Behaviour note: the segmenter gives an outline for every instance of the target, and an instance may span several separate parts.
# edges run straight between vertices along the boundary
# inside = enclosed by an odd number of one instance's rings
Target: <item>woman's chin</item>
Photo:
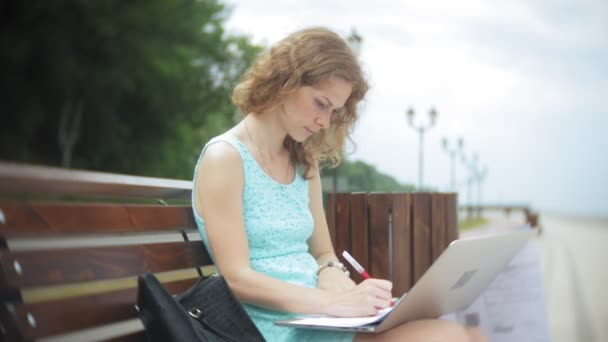
[[[292,134],[294,135],[290,135],[293,140],[299,143],[302,143],[310,139],[313,135],[311,134],[298,134],[300,135]]]

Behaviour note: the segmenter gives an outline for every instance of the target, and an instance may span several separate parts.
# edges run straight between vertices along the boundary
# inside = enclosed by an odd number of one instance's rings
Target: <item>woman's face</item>
[[[283,108],[284,124],[288,134],[296,141],[302,142],[313,135],[320,130],[329,128],[332,115],[340,111],[351,94],[352,88],[352,84],[340,78],[333,76],[312,86],[303,86],[297,89],[286,97],[283,103]]]

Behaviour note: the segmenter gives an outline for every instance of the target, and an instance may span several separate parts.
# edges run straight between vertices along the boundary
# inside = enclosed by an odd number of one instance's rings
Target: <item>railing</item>
[[[531,209],[530,205],[522,204],[486,204],[484,205],[468,205],[460,206],[459,210],[467,212],[466,213],[467,218],[471,218],[474,216],[478,217],[483,216],[483,211],[502,211],[508,216],[515,211],[519,211],[523,213],[525,221],[528,224],[532,227],[538,227],[539,221],[539,214]]]
[[[326,212],[332,240],[339,255],[345,250],[349,251],[373,277],[393,280],[393,294],[399,296],[409,290],[447,246],[458,237],[457,195],[453,193],[339,193],[335,194],[329,193],[326,199]],[[353,276],[358,281],[362,280],[358,274]]]

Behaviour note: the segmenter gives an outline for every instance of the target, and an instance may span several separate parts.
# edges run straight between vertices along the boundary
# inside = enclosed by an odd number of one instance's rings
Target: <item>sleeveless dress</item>
[[[318,267],[315,259],[308,251],[307,239],[312,235],[314,223],[309,207],[308,181],[304,178],[299,170],[290,184],[281,184],[267,175],[242,143],[232,135],[225,133],[212,139],[205,145],[194,172],[195,182],[199,163],[208,145],[222,141],[229,143],[241,156],[244,170],[243,211],[245,226],[249,247],[250,264],[253,270],[290,283],[313,288],[317,287],[317,278],[316,271]],[[270,342],[293,341],[352,341],[354,333],[346,332],[302,329],[275,326],[273,321],[292,318],[295,314],[267,309],[249,304],[244,304],[245,309],[266,340]],[[204,244],[211,254],[203,218],[194,210],[194,216]],[[192,203],[196,203],[193,190]]]

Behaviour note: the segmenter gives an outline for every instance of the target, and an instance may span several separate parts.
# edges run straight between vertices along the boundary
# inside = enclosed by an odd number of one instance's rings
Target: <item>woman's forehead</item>
[[[334,76],[328,78],[323,80],[312,86],[310,86],[319,92],[331,102],[334,107],[339,108],[343,107],[345,103],[348,99],[352,91],[353,85],[349,82],[341,78]]]

